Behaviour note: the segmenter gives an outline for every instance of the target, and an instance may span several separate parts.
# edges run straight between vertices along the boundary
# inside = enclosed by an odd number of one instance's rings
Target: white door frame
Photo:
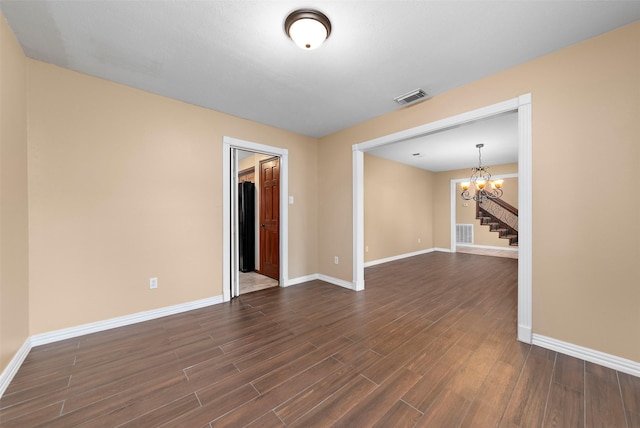
[[[233,214],[232,187],[233,179],[232,175],[237,174],[237,165],[232,166],[232,149],[239,149],[276,156],[280,157],[280,191],[279,270],[279,287],[286,287],[288,283],[288,207],[287,203],[288,197],[288,149],[275,147],[224,136],[223,141],[223,163],[222,167],[223,181],[223,220],[222,281],[223,301],[230,301],[232,297],[231,288],[237,290],[238,282],[237,266],[239,256],[237,246],[232,244],[237,237],[232,236],[232,221],[235,221]]]
[[[511,111],[518,111],[518,126],[519,154],[518,158],[519,250],[518,277],[518,340],[527,343],[532,342],[532,98],[530,93],[512,99],[447,118],[354,145],[352,146],[353,154],[353,289],[364,290],[364,152],[375,148],[440,130]],[[450,247],[455,249],[455,239]]]

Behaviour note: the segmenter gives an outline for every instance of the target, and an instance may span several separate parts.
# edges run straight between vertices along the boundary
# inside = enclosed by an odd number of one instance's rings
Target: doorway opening
[[[279,276],[279,207],[280,157],[268,154],[252,152],[238,149],[237,196],[235,203],[237,207],[236,221],[237,227],[237,239],[239,279],[238,295],[278,286]]]
[[[288,240],[287,235],[288,223],[287,206],[284,204],[288,190],[288,150],[227,137],[223,138],[223,301],[228,301],[241,294],[278,285],[283,287],[287,285]]]
[[[475,201],[463,201],[460,197],[460,192],[458,186],[460,183],[469,181],[469,177],[463,178],[456,178],[451,180],[450,199],[450,243],[451,241],[450,251],[481,255],[486,255],[518,259],[518,246],[507,246],[508,242],[505,242],[503,247],[487,242],[476,242],[475,236],[482,235],[481,230],[482,226],[476,215]],[[503,187],[506,196],[509,192],[509,188],[516,188],[516,195],[513,205],[517,205],[517,184],[513,185],[513,180],[517,183],[518,173],[492,174],[492,178],[505,180]],[[458,227],[472,220],[475,224],[471,225],[471,242],[458,242]],[[485,228],[483,241],[487,241],[488,234],[494,237],[488,241],[500,241],[492,231],[486,225]],[[462,214],[461,211],[467,211]]]
[[[402,141],[419,136],[512,111],[516,111],[518,115],[518,178],[519,234],[518,292],[518,317],[517,334],[518,340],[527,343],[532,343],[532,103],[531,94],[526,94],[509,100],[395,133],[362,143],[353,144],[353,290],[364,290],[364,169],[364,153],[374,148]],[[455,250],[455,242],[452,242],[448,251]]]

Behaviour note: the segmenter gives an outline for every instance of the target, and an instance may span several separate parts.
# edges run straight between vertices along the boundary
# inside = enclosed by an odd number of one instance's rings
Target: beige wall
[[[480,220],[476,219],[476,202],[472,200],[468,201],[463,200],[459,195],[461,191],[460,184],[456,185],[456,223],[461,224],[474,224],[474,245],[496,246],[510,248],[509,240],[500,238],[498,233],[490,231],[489,226],[482,226]],[[500,199],[518,209],[518,182],[517,178],[505,178],[502,186],[503,194]],[[508,166],[490,166],[490,172],[495,176],[497,170],[506,171],[513,173],[518,173],[518,168],[517,164],[513,164]],[[442,174],[453,175],[457,175],[457,178],[464,178],[468,181],[470,174],[470,170],[463,170],[453,173],[446,172]]]
[[[316,169],[316,140],[176,101],[36,61],[28,60],[29,169],[30,237],[30,333],[35,334],[196,300],[221,295],[222,255],[222,140],[224,135],[289,150],[289,191],[298,198],[289,213],[289,276],[293,278],[317,272],[316,255],[317,240]],[[149,277],[158,277],[159,289],[149,290]]]
[[[322,138],[319,145],[319,162],[331,161],[331,168],[319,168],[319,183],[332,185],[319,191],[319,266],[321,273],[352,281],[351,253],[352,245],[351,145],[530,93],[533,101],[533,332],[550,337],[640,362],[640,341],[635,339],[640,328],[640,271],[636,267],[640,254],[640,223],[636,219],[640,201],[629,196],[629,184],[637,181],[637,164],[640,157],[640,63],[640,26],[639,22],[455,89],[426,101]],[[559,191],[557,183],[573,182],[592,168],[598,170],[597,179],[590,179],[590,197],[578,197]],[[443,195],[436,194],[434,237],[436,247],[449,247],[449,224],[440,224],[438,219],[448,218],[439,210],[449,210],[440,203]],[[333,267],[329,262],[335,254],[347,254],[348,266]],[[624,228],[595,227],[603,218]],[[436,193],[441,188],[436,181]]]
[[[433,247],[433,173],[370,155],[364,154],[364,228],[365,262],[415,252]]]
[[[15,354],[25,342],[29,335],[28,324],[28,222],[27,187],[27,133],[25,59],[24,55],[2,15],[0,13],[0,373],[5,369]]]

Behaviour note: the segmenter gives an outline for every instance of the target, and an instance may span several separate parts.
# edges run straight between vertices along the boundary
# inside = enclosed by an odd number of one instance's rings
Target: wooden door
[[[279,216],[280,194],[279,184],[280,176],[279,171],[280,165],[278,157],[273,157],[260,162],[260,273],[275,279],[279,280]]]

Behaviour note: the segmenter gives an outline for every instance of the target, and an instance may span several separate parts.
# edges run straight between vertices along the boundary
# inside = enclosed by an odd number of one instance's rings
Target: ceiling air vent
[[[404,105],[409,104],[418,101],[426,99],[428,96],[424,90],[420,89],[416,89],[405,94],[399,96],[393,99],[399,104]]]

